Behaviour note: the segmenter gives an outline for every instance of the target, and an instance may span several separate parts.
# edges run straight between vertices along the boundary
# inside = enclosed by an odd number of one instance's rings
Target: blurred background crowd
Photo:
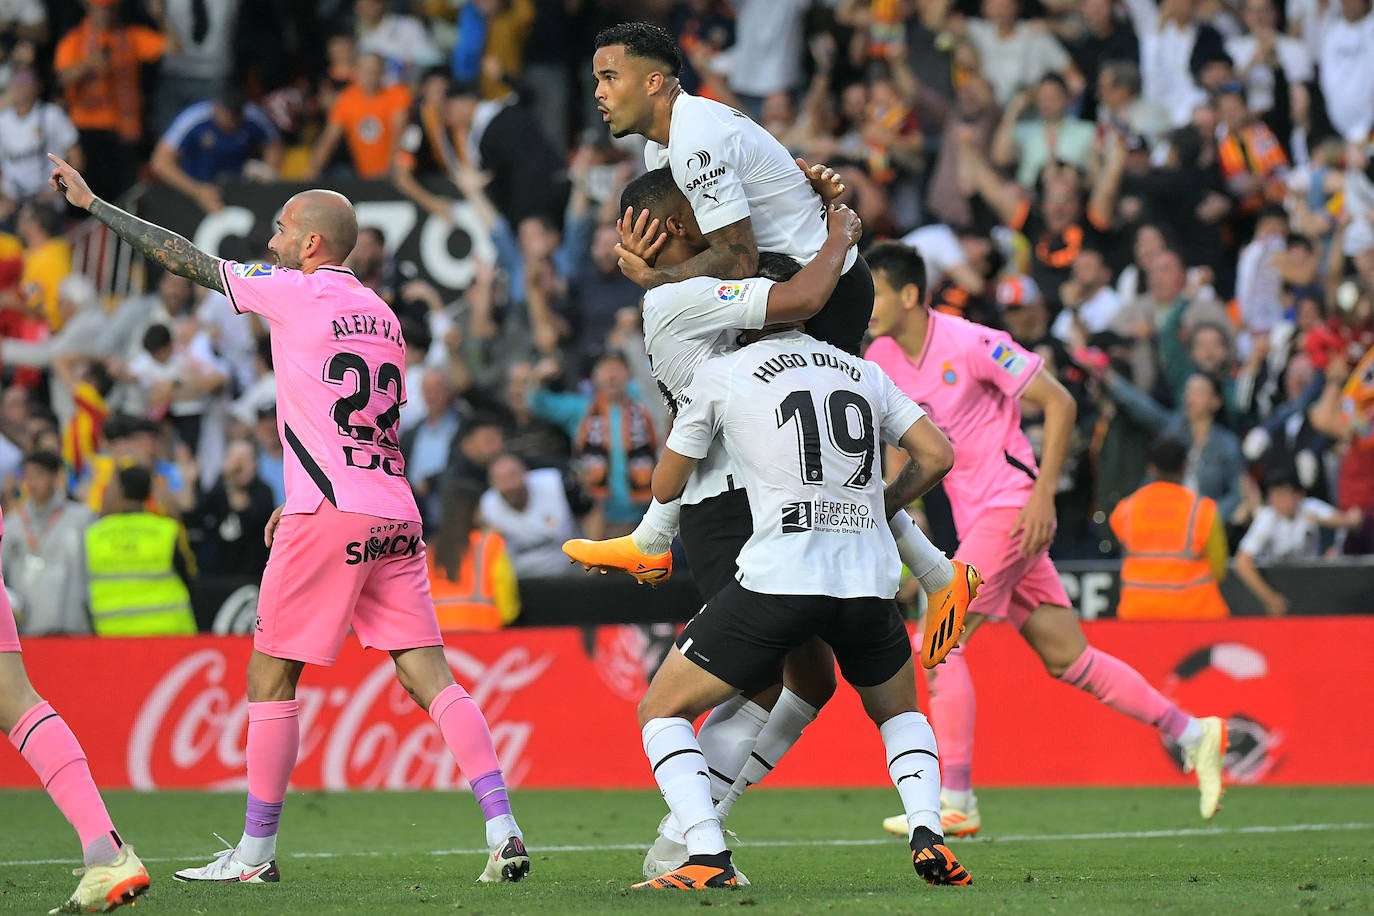
[[[1374,553],[1374,450],[1366,405],[1374,375],[1349,379],[1374,342],[1374,19],[1365,0],[948,0],[0,0],[0,473],[6,529],[0,556],[23,632],[83,632],[131,599],[99,589],[119,571],[92,527],[113,516],[172,518],[176,576],[257,576],[267,559],[261,528],[284,495],[270,351],[262,324],[234,316],[223,298],[170,275],[110,295],[72,249],[92,229],[48,191],[45,151],[67,155],[103,197],[133,201],[148,184],[167,184],[208,214],[224,209],[226,182],[377,179],[433,218],[481,227],[472,284],[455,299],[366,224],[348,264],[397,311],[409,346],[401,443],[436,567],[435,594],[453,626],[498,626],[516,614],[515,578],[575,574],[559,550],[567,536],[613,536],[633,529],[649,497],[647,479],[668,422],[643,354],[638,289],[617,271],[615,219],[620,188],[643,169],[640,138],[612,141],[596,110],[589,62],[599,28],[640,17],[664,23],[683,48],[685,88],[745,110],[798,156],[840,168],[869,241],[899,237],[922,252],[931,275],[931,307],[1003,329],[1042,357],[1078,400],[1078,421],[1060,489],[1057,559],[1115,557],[1110,510],[1144,482],[1147,444],[1167,434],[1188,446],[1183,483],[1216,501],[1233,544],[1252,562]],[[937,492],[926,504],[936,541],[952,547],[954,534]],[[1285,605],[1256,574],[1254,593],[1275,614]]]

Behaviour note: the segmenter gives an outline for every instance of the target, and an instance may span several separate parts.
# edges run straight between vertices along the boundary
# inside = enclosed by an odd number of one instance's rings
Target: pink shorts
[[[4,581],[0,580],[0,652],[17,652],[21,651],[16,622],[8,595],[3,586]]]
[[[1019,553],[1020,538],[1010,535],[1020,510],[1013,508],[998,508],[983,512],[971,530],[962,538],[955,557],[977,568],[984,580],[978,596],[968,610],[999,620],[1007,620],[1019,629],[1034,610],[1041,605],[1072,607],[1058,574],[1046,551],[1025,559]]]
[[[350,625],[363,645],[389,651],[441,645],[442,640],[429,587],[426,555],[419,521],[400,521],[341,511],[325,500],[314,513],[282,516],[262,580],[254,645],[257,650],[274,657],[326,666],[334,664]]]

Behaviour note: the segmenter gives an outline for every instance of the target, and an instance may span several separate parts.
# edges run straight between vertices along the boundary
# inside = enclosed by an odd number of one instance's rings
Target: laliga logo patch
[[[723,302],[731,302],[743,296],[747,289],[747,286],[742,284],[724,284],[718,287],[717,294],[718,299]]]
[[[1028,362],[1025,357],[1004,343],[998,343],[992,353],[992,358],[1001,368],[1014,377],[1019,377],[1026,369]]]
[[[247,263],[236,263],[231,266],[230,272],[239,278],[246,279],[272,275],[275,269],[273,266],[259,263],[245,264]]]

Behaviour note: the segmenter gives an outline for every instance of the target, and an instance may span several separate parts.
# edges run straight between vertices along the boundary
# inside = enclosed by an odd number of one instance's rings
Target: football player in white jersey
[[[706,761],[691,724],[697,715],[741,691],[768,685],[783,657],[815,636],[825,641],[883,737],[889,772],[907,813],[913,867],[928,883],[966,885],[972,880],[943,841],[939,809],[939,763],[933,731],[917,708],[911,645],[894,599],[902,566],[885,520],[940,479],[953,464],[953,448],[923,412],[875,366],[804,334],[797,322],[748,333],[758,341],[697,366],[691,385],[678,397],[679,413],[653,479],[655,498],[666,503],[679,498],[718,436],[751,498],[752,533],[738,556],[738,573],[687,625],[654,677],[638,709],[644,747],[660,789],[684,835],[689,857],[683,865],[635,887],[665,889],[734,886],[737,880],[712,796]],[[913,459],[885,491],[880,472],[880,441],[902,446]],[[944,445],[933,457],[929,442],[934,438]]]
[[[804,268],[789,257],[767,252],[760,256],[760,276],[736,282],[700,277],[648,290],[644,302],[645,339],[653,373],[674,412],[697,367],[710,357],[736,348],[739,331],[808,318],[824,305],[862,228],[848,209],[831,209],[829,234],[818,255]],[[793,653],[772,688],[731,700],[713,712],[699,738],[707,759],[713,795],[725,816],[746,786],[758,782],[797,739],[834,692],[834,661],[825,645],[812,642]],[[749,501],[740,476],[718,443],[697,468],[681,500],[680,533],[699,591],[708,599],[734,580],[737,556],[753,530]],[[625,261],[640,261],[636,250],[660,264],[672,265],[690,258],[707,247],[691,207],[666,168],[637,177],[624,191],[621,204],[634,216],[623,228]],[[588,565],[616,566],[648,579],[644,568],[670,559],[669,545],[679,526],[678,503],[656,504],[634,535],[605,542],[569,541],[564,551]],[[952,646],[971,596],[966,576],[929,589],[934,621],[923,644],[923,663],[935,664],[949,647],[937,645],[935,636],[943,634]],[[680,826],[666,817],[643,865],[649,878],[681,864],[687,855]],[[895,538],[916,530],[902,512],[890,527]],[[932,429],[931,449],[943,447],[943,437]],[[828,195],[843,185],[823,182]]]

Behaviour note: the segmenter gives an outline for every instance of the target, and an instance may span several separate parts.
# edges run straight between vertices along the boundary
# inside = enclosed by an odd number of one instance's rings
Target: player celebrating
[[[15,619],[7,594],[0,580],[0,729],[34,770],[56,806],[73,826],[82,844],[85,867],[77,872],[82,878],[67,902],[49,912],[107,912],[132,901],[147,891],[151,879],[131,846],[124,844],[111,819],[91,775],[82,746],[60,715],[34,691],[23,663]]]
[[[1218,718],[1196,719],[1172,704],[1124,662],[1088,645],[1047,551],[1055,530],[1054,487],[1060,473],[1076,411],[1073,398],[1042,366],[1041,358],[1018,347],[1007,334],[927,309],[924,262],[917,252],[899,243],[881,243],[868,251],[877,289],[870,333],[876,338],[865,355],[879,366],[947,432],[955,448],[956,464],[944,482],[960,537],[959,556],[989,572],[990,577],[958,646],[931,676],[932,711],[943,756],[942,822],[946,831],[960,837],[978,832],[980,817],[971,782],[975,703],[964,647],[986,618],[1010,620],[1053,677],[1085,690],[1114,709],[1153,727],[1182,746],[1188,766],[1197,772],[1202,817],[1211,819],[1220,804],[1222,759],[1226,748],[1225,722]],[[1042,461],[1038,470],[1030,443],[1020,429],[1020,401],[1039,405],[1045,416]],[[901,833],[900,821],[890,817],[884,827]]]
[[[759,341],[697,367],[653,479],[654,496],[664,502],[679,498],[718,434],[750,495],[753,532],[738,557],[739,573],[687,625],[652,680],[639,708],[644,748],[665,799],[684,830],[689,857],[683,866],[635,887],[665,889],[733,886],[736,881],[691,720],[741,690],[766,683],[786,653],[816,635],[832,646],[845,680],[854,685],[882,736],[891,777],[904,803],[914,869],[931,884],[970,884],[972,879],[945,845],[939,822],[939,769],[934,733],[917,708],[911,645],[894,599],[901,570],[891,533],[878,519],[896,512],[943,476],[953,461],[952,449],[937,428],[877,367],[803,334],[797,324],[758,331]],[[879,471],[879,439],[904,447],[913,459],[885,493]],[[933,438],[944,444],[936,458],[926,443]]]
[[[286,502],[266,532],[272,552],[263,577],[253,652],[247,671],[249,714],[246,750],[249,789],[243,839],[205,866],[176,872],[179,880],[256,883],[280,881],[275,855],[278,825],[301,738],[296,688],[305,664],[332,665],[351,626],[363,644],[391,652],[399,682],[434,721],[482,807],[490,855],[480,881],[517,881],[530,867],[484,716],[447,665],[430,593],[418,511],[406,479],[395,431],[404,393],[405,344],[391,310],[342,264],[357,240],[357,219],[349,200],[333,191],[313,190],[297,194],[284,205],[269,245],[278,266],[227,262],[199,250],[181,236],[144,221],[94,196],[79,173],[52,155],[52,186],[165,269],[225,294],[237,313],[255,312],[268,322],[279,385],[278,429],[286,446]]]

